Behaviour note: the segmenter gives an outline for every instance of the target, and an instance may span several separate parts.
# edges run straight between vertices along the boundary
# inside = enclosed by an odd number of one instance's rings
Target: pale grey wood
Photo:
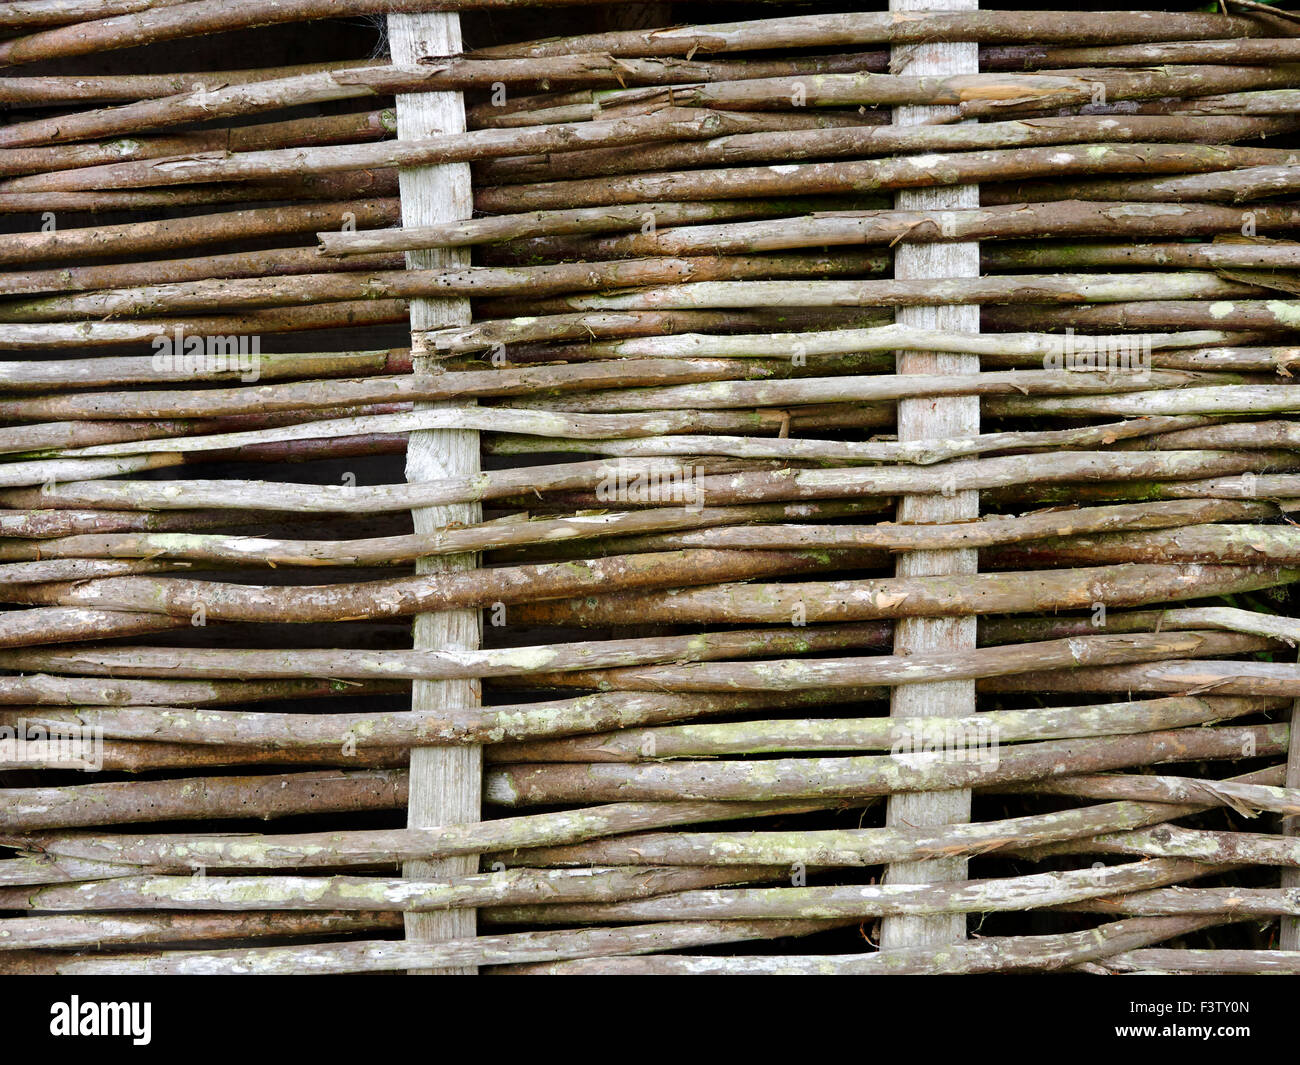
[[[412,751],[408,824],[414,828],[480,821],[482,769],[481,747],[420,748]],[[403,226],[419,226],[470,218],[474,206],[469,165],[449,164],[400,172]],[[407,479],[410,484],[475,473],[481,468],[477,431],[429,430],[411,434],[407,455]],[[420,56],[458,54],[461,50],[460,20],[456,12],[413,15],[394,14],[387,17],[392,63],[417,69]],[[397,95],[398,139],[413,139],[466,131],[464,100],[459,92]],[[418,615],[414,627],[415,650],[472,650],[480,644],[480,613],[474,609]],[[416,373],[437,372],[437,362],[423,354],[423,332],[471,323],[470,303],[463,299],[421,300],[411,302],[412,347]],[[474,937],[477,929],[473,909],[405,915],[407,939],[428,942]],[[478,681],[454,680],[413,684],[412,710],[421,711],[439,706],[472,708],[481,704],[481,689]],[[415,531],[428,534],[453,523],[475,524],[481,521],[481,506],[471,503],[414,510]],[[426,862],[407,862],[402,869],[407,877],[420,880],[476,873],[476,858],[464,856]],[[467,266],[469,255],[463,248],[407,253],[409,268]],[[478,563],[475,554],[420,559],[417,572],[473,569]],[[472,975],[477,969],[469,967],[437,971]]]
[[[898,440],[903,442],[935,436],[963,436],[980,432],[980,401],[955,397],[899,401]],[[980,265],[978,243],[903,243],[894,250],[896,279],[978,277]],[[893,717],[963,717],[975,713],[975,684],[966,680],[899,686],[892,692],[891,713]],[[971,803],[969,790],[921,794],[905,793],[890,797],[885,820],[888,826],[928,826],[969,822]],[[978,73],[978,46],[973,43],[902,45],[891,50],[891,73],[913,75],[944,75]],[[975,648],[976,626],[970,618],[900,619],[895,630],[896,655]],[[966,939],[966,919],[961,913],[932,916],[893,916],[881,920],[881,950],[938,946]],[[954,522],[979,517],[979,492],[954,490],[950,495],[904,496],[898,504],[899,523]],[[900,326],[979,333],[979,308],[972,306],[899,307],[896,320]],[[900,576],[971,574],[979,567],[975,550],[914,552],[900,555],[895,572]],[[950,186],[899,191],[895,209],[933,212],[979,207],[978,186]],[[885,873],[886,884],[922,884],[965,880],[968,862],[955,858],[890,864]],[[975,373],[980,369],[978,356],[910,351],[898,353],[898,373]],[[917,125],[955,117],[957,107],[908,107],[894,109],[896,125]],[[979,0],[890,0],[890,11],[977,10]]]

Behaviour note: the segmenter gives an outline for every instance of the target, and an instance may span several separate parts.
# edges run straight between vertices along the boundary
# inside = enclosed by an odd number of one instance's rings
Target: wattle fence
[[[525,3],[514,0],[10,0],[0,13],[0,770],[0,973],[664,973],[1300,972],[1300,745],[1288,726],[1299,693],[1300,463],[1300,14],[1241,0],[1220,11],[1023,11],[901,0],[885,11],[832,3]]]

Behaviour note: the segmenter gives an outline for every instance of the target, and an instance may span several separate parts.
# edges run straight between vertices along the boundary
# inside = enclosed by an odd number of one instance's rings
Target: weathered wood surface
[[[453,748],[418,748],[412,752],[408,824],[415,828],[480,819],[481,753],[475,746]],[[404,225],[425,225],[468,218],[473,207],[469,167],[461,163],[403,171],[400,176]],[[450,477],[474,477],[480,469],[478,434],[456,429],[431,429],[409,437],[405,477],[414,484]],[[461,51],[460,20],[455,12],[411,15],[390,14],[387,27],[394,65],[412,67],[427,54],[455,54]],[[459,92],[402,94],[397,97],[398,139],[403,140],[459,134],[465,129],[464,104]],[[480,614],[465,609],[417,615],[414,625],[414,647],[418,650],[451,651],[476,648],[480,642]],[[441,300],[415,300],[411,308],[411,333],[415,372],[434,372],[438,365],[424,353],[424,335],[428,330],[469,324],[471,316],[467,300],[453,298]],[[476,928],[473,908],[459,908],[443,913],[407,913],[407,938],[418,943],[472,937]],[[478,680],[468,679],[415,683],[412,688],[412,712],[426,711],[438,705],[472,709],[482,701]],[[417,533],[428,534],[451,524],[472,524],[482,519],[479,505],[472,503],[417,509],[413,514]],[[404,864],[404,874],[413,879],[474,873],[473,860],[450,858],[434,862],[413,861]],[[472,555],[426,557],[417,563],[418,572],[431,573],[473,570],[478,560]],[[466,256],[451,249],[408,254],[408,266],[429,268],[463,264]]]
[[[1293,586],[1300,572],[1297,347],[1297,20],[1246,0],[1216,13],[934,11],[925,0],[899,0],[893,11],[826,13],[773,1],[748,20],[676,26],[669,6],[388,0],[27,0],[0,6],[0,104],[22,110],[0,133],[0,208],[17,232],[0,249],[0,602],[0,894],[0,972],[425,972],[1250,972],[1294,969],[1300,780],[1288,706],[1300,699]],[[222,32],[298,20],[293,56],[267,33],[257,69],[232,71]],[[354,20],[345,41],[317,21],[382,12],[391,56]],[[996,911],[1006,937],[964,941],[965,918]],[[93,771],[71,776],[76,738],[92,740]],[[193,75],[171,72],[170,43],[183,40]]]

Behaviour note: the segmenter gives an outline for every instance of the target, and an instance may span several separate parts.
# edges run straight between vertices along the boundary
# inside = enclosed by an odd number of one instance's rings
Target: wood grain
[[[482,749],[469,746],[413,749],[407,823],[414,828],[480,820]],[[469,165],[452,164],[401,171],[399,178],[404,226],[430,225],[469,218],[474,210]],[[410,435],[406,473],[409,484],[477,473],[481,465],[477,431],[429,430]],[[422,55],[456,54],[462,49],[459,16],[453,12],[388,16],[392,63],[414,67]],[[399,140],[465,132],[464,102],[459,92],[398,95],[396,102]],[[418,615],[414,627],[415,650],[463,650],[480,646],[480,613],[471,609]],[[468,299],[418,299],[411,302],[412,347],[416,373],[438,372],[436,361],[422,354],[424,332],[444,327],[468,325],[472,319]],[[405,914],[407,940],[430,942],[473,937],[477,926],[473,909]],[[481,705],[481,687],[479,681],[414,682],[411,708],[416,711]],[[481,520],[481,506],[472,503],[413,510],[416,533],[428,533],[453,523],[476,524]],[[423,879],[469,875],[478,870],[473,856],[404,863],[403,872],[408,878]],[[469,254],[463,249],[408,252],[409,268],[467,266]],[[476,554],[420,559],[416,572],[425,573],[475,569]],[[471,974],[477,970],[470,967],[427,972]]]
[[[902,441],[979,433],[980,407],[978,399],[954,397],[901,400],[898,406],[898,439]],[[903,243],[896,246],[895,278],[902,279],[977,277],[980,267],[978,243]],[[891,714],[895,717],[959,717],[972,715],[976,710],[974,682],[957,680],[899,686],[892,691]],[[907,655],[975,648],[976,636],[974,618],[906,618],[896,624],[894,653]],[[886,820],[888,826],[929,826],[969,822],[971,803],[969,790],[933,793],[902,793],[889,798]],[[978,73],[978,46],[972,42],[894,47],[891,53],[891,71],[897,74],[942,75]],[[942,945],[966,939],[966,917],[958,913],[932,916],[895,916],[881,920],[881,950]],[[899,523],[963,522],[979,516],[979,493],[954,486],[948,495],[902,496],[898,509]],[[911,552],[900,556],[895,571],[902,577],[976,573],[978,554],[972,550]],[[979,333],[980,310],[972,305],[898,308],[897,323],[905,326]],[[935,212],[979,207],[978,186],[942,186],[899,191],[895,209]],[[966,879],[968,863],[962,858],[893,863],[886,869],[886,884],[924,884]],[[898,353],[897,368],[900,374],[970,373],[979,371],[978,356],[908,351]],[[907,126],[951,118],[958,110],[951,107],[900,107],[894,111],[894,123]],[[891,12],[935,9],[934,0],[891,0]],[[977,10],[979,0],[945,1],[943,8]]]

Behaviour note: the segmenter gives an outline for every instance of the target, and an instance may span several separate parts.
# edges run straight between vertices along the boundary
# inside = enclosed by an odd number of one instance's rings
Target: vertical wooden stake
[[[979,433],[980,405],[977,396],[899,401],[898,440],[972,436]],[[895,277],[902,279],[977,277],[980,273],[978,243],[899,244],[895,250]],[[898,718],[929,716],[958,717],[975,713],[974,682],[945,681],[899,686],[892,691],[891,715]],[[978,47],[974,42],[893,47],[890,72],[915,76],[978,73]],[[901,794],[889,798],[886,817],[888,825],[940,825],[970,821],[970,791]],[[903,619],[896,624],[895,653],[901,655],[976,647],[975,619],[916,619]],[[966,939],[965,915],[927,917],[888,917],[881,924],[881,949],[942,945]],[[953,522],[979,517],[979,494],[955,483],[941,496],[907,496],[898,503],[899,522]],[[969,574],[978,570],[975,550],[909,552],[899,557],[896,571],[899,576]],[[899,191],[895,204],[899,210],[943,211],[979,207],[978,186],[952,186]],[[977,333],[980,327],[979,308],[972,306],[899,308],[896,321],[907,326]],[[887,868],[885,882],[917,884],[966,879],[967,861],[960,859],[937,859],[893,864]],[[978,357],[924,352],[898,353],[898,373],[970,373],[979,371]],[[977,10],[979,0],[891,0],[890,11]],[[894,109],[895,124],[919,124],[935,118],[951,119],[957,108],[909,106]]]
[[[408,825],[422,827],[481,820],[482,754],[478,747],[444,747],[412,750]],[[470,218],[474,207],[469,164],[454,164],[402,170],[399,177],[404,227],[416,226]],[[477,473],[481,469],[478,432],[433,430],[411,434],[408,445],[406,476],[411,483]],[[414,69],[421,55],[455,55],[462,51],[459,16],[453,12],[412,15],[394,14],[387,18],[393,64]],[[399,140],[466,131],[466,118],[462,94],[454,92],[397,95],[396,108]],[[458,650],[478,648],[481,641],[481,615],[476,609],[418,615],[414,627],[415,649]],[[412,347],[416,373],[437,373],[438,363],[422,353],[424,333],[441,327],[469,325],[472,316],[467,299],[418,299],[411,302]],[[476,935],[475,911],[459,909],[434,913],[406,914],[406,938],[430,942]],[[412,705],[414,710],[478,706],[482,699],[478,681],[415,682]],[[417,532],[429,532],[453,522],[472,524],[482,520],[478,504],[421,508],[412,514]],[[406,862],[403,873],[410,878],[437,878],[477,872],[477,857],[467,856],[429,862]],[[408,252],[408,268],[427,268],[469,265],[468,250]],[[421,559],[418,572],[474,569],[479,560],[473,555]],[[472,967],[447,972],[475,973]]]

